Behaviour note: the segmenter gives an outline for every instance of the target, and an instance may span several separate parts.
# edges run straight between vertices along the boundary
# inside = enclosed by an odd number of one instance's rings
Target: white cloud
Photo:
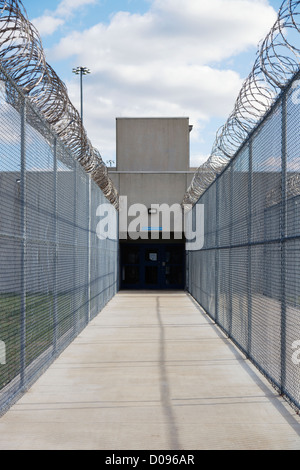
[[[44,15],[34,19],[32,21],[41,36],[46,36],[51,35],[56,32],[59,27],[65,24],[66,20],[72,16],[75,11],[85,6],[97,3],[97,0],[62,0],[58,5],[56,10],[52,12],[48,10],[45,11]]]
[[[74,11],[79,9],[85,6],[98,3],[97,2],[97,0],[62,0],[59,4],[55,12],[55,16],[67,17],[71,15]]]
[[[56,18],[50,15],[44,15],[44,16],[36,18],[32,21],[41,36],[45,36],[52,35],[58,28],[64,24],[64,20],[60,18]]]
[[[266,0],[162,0],[153,0],[147,13],[142,15],[119,12],[111,17],[110,24],[99,23],[83,31],[74,31],[66,36],[50,51],[48,59],[52,61],[74,58],[74,65],[83,64],[92,69],[92,75],[85,78],[85,124],[92,143],[110,159],[113,152],[115,117],[122,116],[189,116],[194,127],[192,139],[200,142],[204,124],[209,122],[212,117],[226,118],[231,111],[243,80],[237,72],[225,68],[222,61],[233,58],[242,52],[257,46],[259,40],[264,37],[276,19],[276,14]],[[71,12],[83,4],[93,3],[93,0],[62,0],[57,11]],[[71,100],[79,106],[78,83],[74,81],[69,87]]]
[[[64,58],[73,54],[95,54],[97,58],[108,60],[117,60],[121,62],[141,64],[149,61],[170,60],[174,62],[184,61],[200,64],[206,64],[211,61],[219,61],[237,54],[251,46],[256,46],[258,42],[267,32],[275,19],[275,12],[270,6],[266,5],[264,0],[200,0],[185,0],[183,9],[181,0],[155,0],[150,10],[144,15],[131,14],[127,12],[119,12],[113,16],[109,25],[105,25],[100,23],[85,31],[73,33],[62,40],[55,51],[58,58]]]

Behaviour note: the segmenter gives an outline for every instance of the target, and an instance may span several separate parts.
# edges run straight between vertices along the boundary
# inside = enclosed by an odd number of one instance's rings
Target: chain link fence
[[[300,195],[300,74],[297,74],[262,121],[250,135],[228,166],[208,188],[196,204],[203,204],[205,211],[205,244],[202,250],[187,252],[187,287],[192,296],[197,300],[210,316],[269,380],[278,391],[295,407],[300,410]]]
[[[109,203],[100,189],[61,141],[53,132],[45,120],[30,103],[1,68],[0,73],[0,256],[1,264],[0,295],[0,411],[4,411],[12,404],[79,333],[102,309],[117,291],[118,261],[118,244],[116,240],[100,240],[96,234],[97,220],[96,213],[98,205]],[[117,223],[117,210],[113,210]]]

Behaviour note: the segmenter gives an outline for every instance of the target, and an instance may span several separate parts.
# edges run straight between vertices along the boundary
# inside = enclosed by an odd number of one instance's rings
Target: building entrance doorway
[[[174,289],[181,290],[185,288],[185,244],[137,244],[125,243],[121,245],[120,253],[121,259],[121,289],[141,289],[170,290]]]

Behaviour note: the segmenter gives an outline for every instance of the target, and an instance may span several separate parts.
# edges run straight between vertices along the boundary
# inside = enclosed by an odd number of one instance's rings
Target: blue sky
[[[217,130],[224,124],[233,107],[243,81],[250,72],[256,56],[258,42],[265,36],[275,21],[282,0],[95,0],[24,0],[23,4],[29,18],[35,25],[40,33],[47,60],[68,88],[71,101],[79,110],[79,78],[72,73],[72,68],[81,65],[89,67],[93,73],[84,78],[84,124],[91,142],[100,152],[104,161],[115,160],[115,117],[189,117],[194,129],[191,135],[191,165],[197,167],[207,159],[212,148]]]

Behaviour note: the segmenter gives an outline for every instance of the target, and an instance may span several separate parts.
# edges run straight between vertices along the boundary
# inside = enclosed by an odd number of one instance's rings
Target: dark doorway
[[[121,245],[120,253],[121,259],[121,289],[152,289],[161,290],[184,289],[185,283],[185,244],[137,244],[125,243]]]

